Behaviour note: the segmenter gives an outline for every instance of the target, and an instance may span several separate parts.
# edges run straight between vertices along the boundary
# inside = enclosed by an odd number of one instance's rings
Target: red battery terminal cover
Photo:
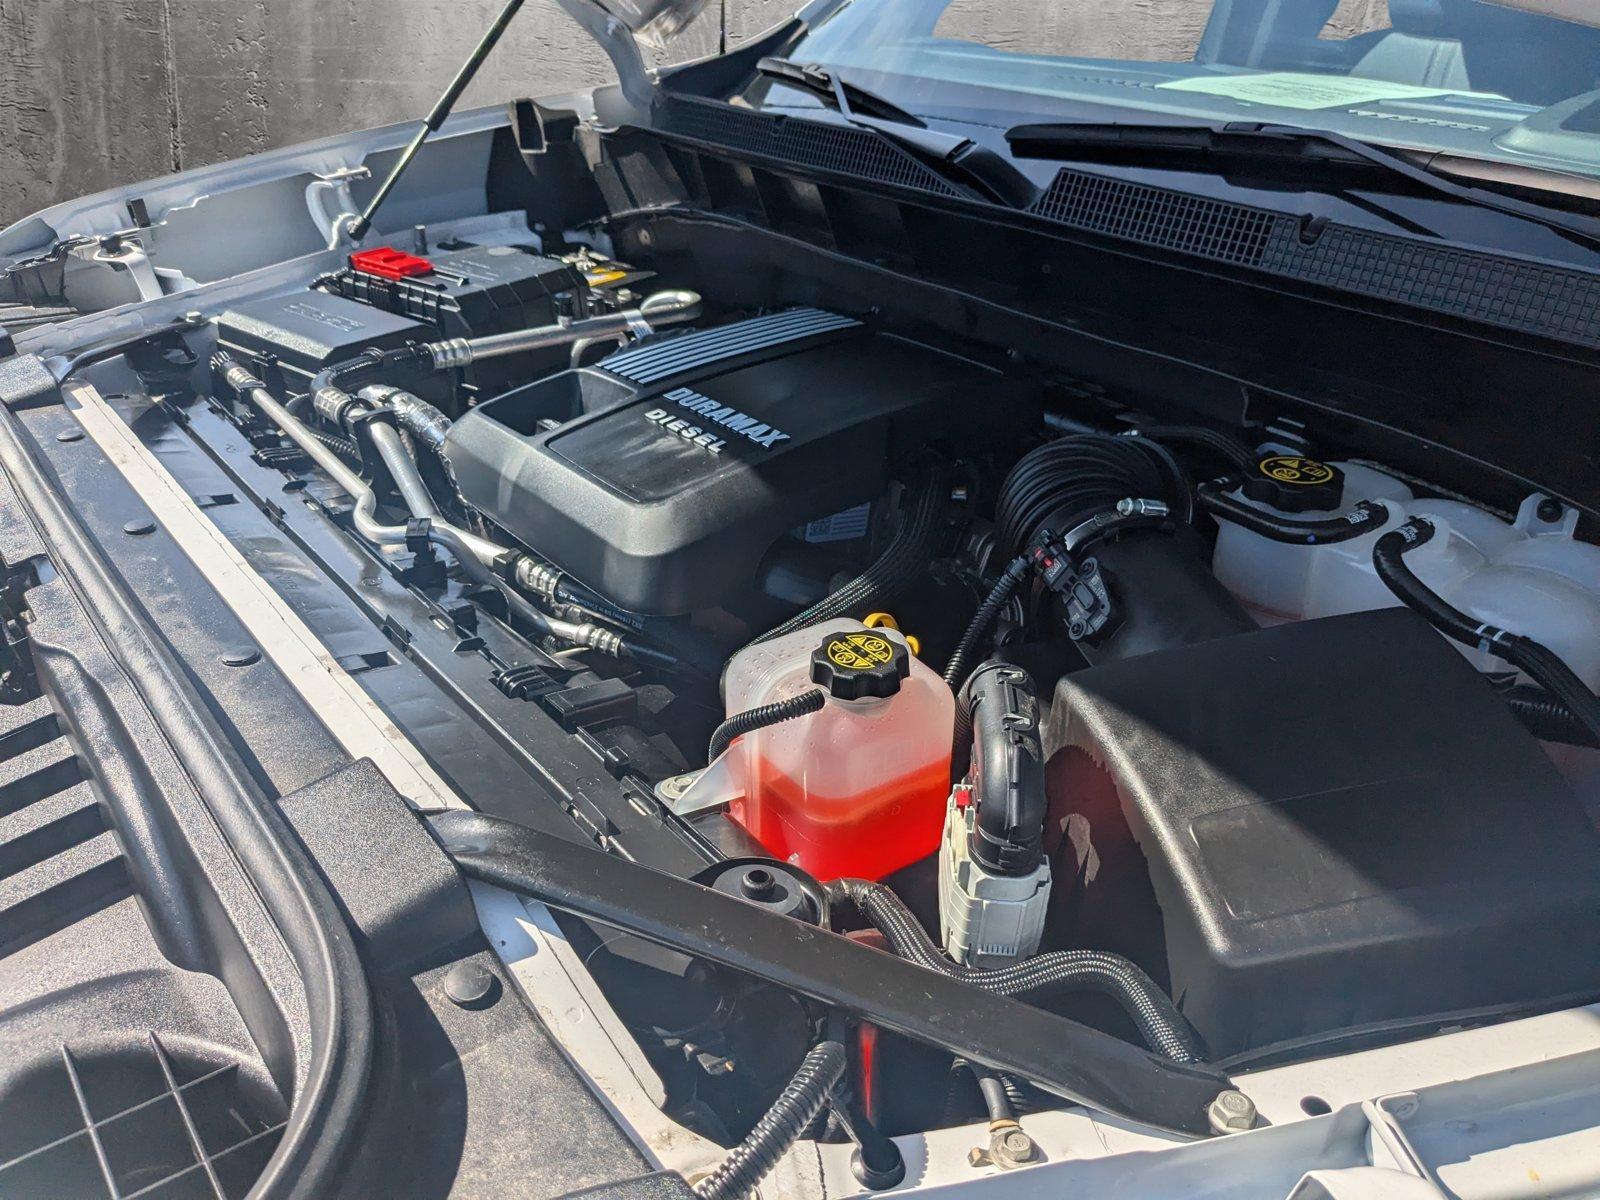
[[[390,280],[399,280],[432,273],[434,268],[430,260],[384,245],[356,252],[349,255],[349,265],[354,271]]]

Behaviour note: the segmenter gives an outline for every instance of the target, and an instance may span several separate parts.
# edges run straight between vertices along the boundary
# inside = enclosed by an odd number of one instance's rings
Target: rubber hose
[[[1181,519],[1184,524],[1192,524],[1195,514],[1195,503],[1194,490],[1189,477],[1165,444],[1146,438],[1140,445],[1160,462],[1171,482],[1167,495],[1181,499]]]
[[[1394,595],[1447,636],[1466,645],[1484,649],[1523,671],[1572,714],[1574,720],[1595,739],[1600,741],[1600,700],[1557,654],[1536,640],[1478,621],[1455,608],[1426,586],[1403,562],[1404,554],[1427,543],[1435,536],[1436,528],[1427,518],[1415,517],[1379,538],[1373,549],[1373,562],[1377,574]]]
[[[1252,466],[1255,460],[1255,453],[1241,441],[1227,433],[1201,426],[1179,425],[1149,425],[1137,427],[1122,436],[1146,438],[1158,442],[1186,442],[1205,447],[1237,469],[1244,469]]]
[[[1015,1122],[1017,1115],[1011,1104],[1008,1092],[1001,1076],[982,1068],[977,1068],[975,1073],[981,1094],[983,1098],[988,1117],[991,1122]]]
[[[1021,554],[1043,526],[1062,533],[1098,513],[1113,508],[1125,497],[1144,497],[1174,501],[1177,489],[1185,493],[1177,508],[1187,508],[1187,483],[1165,450],[1147,439],[1099,434],[1067,436],[1034,448],[1014,465],[1001,487],[996,507],[998,542],[1004,553]]]
[[[1567,706],[1540,688],[1520,686],[1510,689],[1504,696],[1513,713],[1531,733],[1542,740],[1600,749],[1600,743]]]
[[[845,878],[829,885],[830,893],[848,900],[871,925],[883,934],[895,953],[928,969],[948,974],[988,992],[1027,1000],[1050,994],[1093,992],[1113,998],[1134,1023],[1150,1050],[1174,1062],[1195,1063],[1205,1061],[1199,1037],[1171,1000],[1143,971],[1123,957],[1103,952],[1080,950],[1049,952],[999,968],[976,969],[952,962],[935,944],[905,904],[887,887],[867,880]]]
[[[741,1200],[751,1194],[819,1113],[844,1074],[847,1055],[841,1042],[823,1041],[809,1051],[791,1080],[751,1131],[712,1173],[694,1185],[695,1194],[703,1200]]]
[[[892,539],[879,558],[861,574],[815,604],[753,640],[752,646],[840,616],[866,613],[884,607],[922,573],[935,552],[942,529],[941,517],[944,509],[944,473],[933,469],[917,488]]]
[[[1223,518],[1272,541],[1301,545],[1320,545],[1335,544],[1363,536],[1381,527],[1389,517],[1388,507],[1379,501],[1362,501],[1349,511],[1334,517],[1303,520],[1285,518],[1246,503],[1229,493],[1241,483],[1237,477],[1227,477],[1200,485],[1196,492],[1200,505],[1214,516]]]
[[[1031,568],[1031,559],[1024,555],[1020,555],[1009,563],[999,579],[979,607],[964,632],[943,673],[944,681],[953,689],[959,689],[965,680],[967,662],[975,651],[980,640]],[[970,737],[970,723],[966,729]]]
[[[721,723],[712,734],[708,745],[707,762],[713,762],[722,755],[735,740],[748,733],[819,711],[826,701],[826,693],[821,689],[812,689],[794,696],[733,715]]]

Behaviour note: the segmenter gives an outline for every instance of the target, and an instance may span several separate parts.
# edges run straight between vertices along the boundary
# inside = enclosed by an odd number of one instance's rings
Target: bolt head
[[[1244,1093],[1230,1089],[1219,1093],[1208,1108],[1208,1120],[1213,1130],[1219,1134],[1245,1131],[1250,1129],[1256,1124],[1257,1112],[1255,1104]]]
[[[245,644],[226,648],[220,656],[220,660],[224,665],[232,667],[243,667],[253,665],[261,660],[261,652],[256,646]]]
[[[655,785],[657,797],[666,802],[681,799],[703,772],[696,771],[662,780]]]
[[[466,960],[453,965],[445,976],[443,982],[443,989],[447,997],[458,1006],[465,1008],[487,1007],[497,996],[499,984],[495,975],[480,963],[470,960]]]
[[[1034,1148],[1032,1140],[1027,1134],[1020,1130],[1013,1130],[1004,1135],[1003,1146],[1007,1153],[1018,1161],[1025,1161],[1032,1156]]]

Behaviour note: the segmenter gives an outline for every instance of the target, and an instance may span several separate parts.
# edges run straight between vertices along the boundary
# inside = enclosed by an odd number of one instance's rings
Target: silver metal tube
[[[376,518],[377,496],[369,484],[339,456],[315,438],[308,426],[288,411],[248,370],[229,359],[223,373],[226,381],[266,415],[300,449],[357,502],[351,520],[361,536],[381,545],[403,545],[408,534],[405,525],[385,525]],[[383,455],[383,433],[392,437],[405,466],[399,471],[384,457],[409,508],[417,515],[435,516],[437,511],[394,430],[376,425],[374,443]],[[430,537],[459,557],[472,556],[489,565],[508,550],[434,518]],[[423,499],[430,512],[418,513],[413,501]],[[406,495],[414,480],[415,490]]]
[[[379,545],[403,545],[407,541],[408,527],[382,524],[376,517],[377,494],[353,469],[312,435],[308,427],[285,408],[249,371],[221,354],[212,362],[235,391],[249,400],[357,502],[351,520],[359,535]],[[488,567],[509,550],[442,520],[396,430],[378,423],[370,427],[375,447],[393,477],[412,515],[429,519],[428,540],[446,547],[468,574],[485,583],[496,582]],[[576,623],[547,616],[507,587],[503,591],[514,610],[545,634],[614,656],[623,656],[627,650],[619,634],[591,623]]]
[[[368,426],[367,432],[383,463],[389,471],[404,504],[414,517],[425,518],[436,523],[441,521],[439,510],[425,486],[396,429],[379,421]]]
[[[569,344],[587,338],[615,337],[630,334],[641,336],[654,328],[693,320],[702,313],[703,305],[700,295],[691,291],[664,291],[648,297],[639,308],[560,322],[550,325],[468,339],[457,338],[426,345],[437,369],[457,368],[487,359]]]

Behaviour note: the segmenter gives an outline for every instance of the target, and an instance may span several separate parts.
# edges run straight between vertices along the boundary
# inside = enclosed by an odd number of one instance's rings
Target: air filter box
[[[1600,994],[1600,839],[1548,757],[1466,659],[1419,617],[1397,608],[1272,627],[1095,667],[1061,680],[1045,734],[1057,887],[1047,941],[1126,953],[1165,983],[1218,1058],[1251,1055],[1361,1031],[1441,1026],[1474,1014],[1561,1003]]]

